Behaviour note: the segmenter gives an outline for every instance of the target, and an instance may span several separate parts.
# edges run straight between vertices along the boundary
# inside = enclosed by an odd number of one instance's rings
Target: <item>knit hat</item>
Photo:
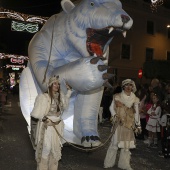
[[[136,88],[135,82],[133,80],[129,79],[126,79],[122,81],[122,88],[127,84],[131,84],[133,86],[132,89],[133,93],[135,93],[137,89]]]
[[[50,78],[47,86],[49,87],[50,86],[55,82],[59,82],[59,76],[54,75],[54,76]]]

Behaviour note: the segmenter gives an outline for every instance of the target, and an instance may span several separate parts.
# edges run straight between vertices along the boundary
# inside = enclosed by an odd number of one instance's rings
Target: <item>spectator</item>
[[[110,105],[112,100],[112,94],[109,88],[105,88],[103,94],[102,100],[101,103],[101,107],[103,107],[103,120],[110,120],[111,114],[109,108]]]
[[[152,96],[155,94],[151,91],[149,91],[149,93],[145,101],[145,105],[144,108],[145,106],[146,116],[146,125],[149,119],[149,114],[147,113],[148,111],[151,107],[153,103],[152,100]],[[147,144],[149,143],[148,136],[148,130],[146,128],[145,126],[145,128],[146,130],[145,130],[147,138],[145,141],[144,139],[144,143]]]
[[[152,91],[159,96],[159,99],[160,105],[161,103],[164,99],[164,95],[163,90],[161,87],[163,86],[160,85],[160,81],[158,79],[154,78],[155,79],[152,79],[151,83]]]
[[[166,101],[170,100],[170,84],[168,84],[165,89],[165,99]]]
[[[156,94],[155,93],[152,97],[152,101],[153,103],[149,110],[147,112],[149,115],[149,119],[147,123],[146,128],[147,129],[149,134],[148,138],[149,140],[148,147],[157,148],[158,146],[158,139],[157,132],[160,132],[160,126],[158,122],[159,118],[160,120],[161,112],[161,108],[158,95]]]
[[[145,139],[147,135],[146,124],[146,114],[147,114],[145,105],[146,95],[147,97],[146,90],[142,87],[140,87],[137,92],[136,94],[140,101],[139,106],[140,121],[141,123],[142,133],[139,135],[135,137],[138,139],[144,140]]]
[[[159,152],[159,156],[162,157],[166,158],[170,158],[170,98],[168,101],[167,99],[163,106],[163,114],[160,120],[161,130],[161,143],[162,151]]]

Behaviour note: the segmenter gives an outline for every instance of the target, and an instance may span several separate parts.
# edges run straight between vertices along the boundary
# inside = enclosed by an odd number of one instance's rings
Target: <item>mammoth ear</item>
[[[62,8],[66,13],[70,13],[75,6],[70,0],[62,0],[61,3]]]

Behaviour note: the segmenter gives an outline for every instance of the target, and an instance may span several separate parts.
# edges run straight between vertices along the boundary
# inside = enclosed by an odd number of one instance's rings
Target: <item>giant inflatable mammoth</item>
[[[63,118],[65,125],[64,137],[68,141],[86,147],[94,147],[100,145],[100,140],[97,127],[97,119],[103,91],[103,84],[108,85],[107,80],[110,76],[107,72],[109,44],[116,34],[121,33],[125,36],[127,30],[131,28],[133,22],[130,16],[122,9],[122,3],[118,0],[83,0],[75,5],[69,0],[62,0],[61,5],[63,10],[61,13],[51,16],[39,32],[35,34],[35,35],[30,42],[28,50],[29,60],[28,66],[23,70],[20,81],[20,103],[22,112],[30,128],[30,113],[33,109],[35,97],[40,93],[45,92],[47,88],[46,84],[51,76],[55,75],[59,75],[61,82],[67,82],[73,89],[68,110],[64,111]]]

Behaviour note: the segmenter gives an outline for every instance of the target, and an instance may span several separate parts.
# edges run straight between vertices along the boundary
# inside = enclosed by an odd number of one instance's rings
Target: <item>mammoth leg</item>
[[[84,146],[86,147],[91,147],[91,145],[94,146],[100,144],[99,141],[99,137],[97,125],[98,125],[98,114],[100,106],[102,96],[103,92],[103,88],[100,88],[96,90],[89,93],[84,93],[78,94],[77,98],[75,102],[75,107],[74,120],[73,127],[74,133],[81,139],[82,137],[82,144],[84,145],[83,142],[87,143],[88,146]]]

